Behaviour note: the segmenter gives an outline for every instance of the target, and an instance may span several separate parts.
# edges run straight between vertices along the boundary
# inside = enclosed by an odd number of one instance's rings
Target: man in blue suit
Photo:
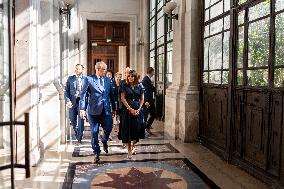
[[[85,117],[87,113],[87,115],[89,122],[91,126],[92,136],[92,147],[95,157],[96,163],[99,163],[100,159],[99,157],[101,152],[98,139],[99,127],[101,125],[104,131],[102,138],[103,147],[105,152],[108,153],[108,147],[107,143],[110,134],[112,130],[112,115],[115,111],[115,102],[112,84],[111,80],[107,77],[105,77],[105,72],[108,66],[103,62],[97,62],[95,67],[96,71],[96,75],[88,76],[85,80],[84,86],[82,90],[80,104],[80,113],[81,117]],[[85,101],[88,95],[88,105],[86,106],[87,103]]]
[[[84,126],[84,119],[82,119],[79,115],[79,110],[80,112],[79,106],[79,102],[81,93],[84,83],[85,78],[83,75],[84,66],[80,64],[76,64],[75,70],[76,74],[68,77],[65,88],[65,92],[64,93],[66,104],[69,109],[69,118],[71,122],[74,132],[75,132],[75,136],[80,144],[83,136]]]

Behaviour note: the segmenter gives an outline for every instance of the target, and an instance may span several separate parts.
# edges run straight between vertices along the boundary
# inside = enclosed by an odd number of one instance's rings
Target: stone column
[[[119,51],[119,56],[118,54],[119,60],[119,72],[122,73],[122,74],[124,78],[124,69],[126,68],[127,56],[126,54],[127,52],[126,46],[119,46],[118,49],[119,47],[118,53]]]
[[[173,53],[174,61],[173,72],[173,84],[167,89],[166,100],[166,109],[165,134],[171,138],[178,138],[185,142],[192,142],[197,140],[199,128],[199,71],[201,43],[201,2],[197,0],[187,0],[185,1],[179,0],[177,10],[179,14],[179,20],[174,23],[174,44]]]
[[[138,41],[136,41],[137,51],[138,56],[137,59],[137,63],[136,67],[138,74],[142,75],[141,76],[141,79],[143,79],[143,77],[146,73],[146,70],[149,65],[149,18],[149,1],[147,0],[141,0],[140,3],[140,10],[139,21],[138,25],[139,25],[137,36],[137,40],[141,40],[142,44],[138,44]]]
[[[39,34],[39,41],[38,39],[39,47],[38,58],[40,63],[39,66],[40,92],[42,95],[40,109],[39,113],[40,117],[39,121],[40,129],[40,139],[43,146],[44,150],[49,147],[59,148],[61,135],[60,124],[60,103],[58,99],[58,91],[53,82],[57,82],[60,78],[60,64],[59,31],[59,6],[57,1],[49,0],[40,0],[40,18],[39,23],[40,27]]]
[[[173,139],[177,139],[179,134],[179,102],[180,90],[183,84],[183,65],[184,61],[182,60],[183,56],[184,46],[184,31],[185,1],[176,1],[178,5],[176,12],[179,16],[179,20],[173,20],[173,63],[174,65],[172,69],[172,74],[173,80],[171,84],[166,91],[165,102],[165,133],[166,137]]]
[[[64,94],[64,86],[59,82],[54,82],[54,84],[59,94],[60,108],[60,138],[60,142],[61,144],[65,144],[66,142],[66,133],[67,135],[66,128],[66,112]]]

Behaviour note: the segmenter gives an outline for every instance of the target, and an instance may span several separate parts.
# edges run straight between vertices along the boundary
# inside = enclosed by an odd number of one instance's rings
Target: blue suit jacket
[[[90,76],[86,77],[82,91],[80,100],[79,105],[80,103],[80,110],[87,110],[88,114],[95,115],[101,115],[103,109],[105,110],[105,114],[107,115],[111,115],[112,114],[112,110],[115,111],[115,101],[114,97],[112,84],[111,80],[107,77],[103,77],[104,81],[104,87],[101,87],[101,86],[98,79],[96,75],[92,75],[94,76]],[[86,95],[88,98],[88,104],[86,108],[86,105]]]
[[[67,102],[71,101],[71,102],[73,105],[73,107],[76,107],[76,95],[75,97],[76,93],[76,75],[71,75],[73,76],[69,76],[67,80],[64,93],[65,101]],[[82,88],[84,87],[84,82],[86,77],[84,76],[82,76],[82,83],[83,87]]]

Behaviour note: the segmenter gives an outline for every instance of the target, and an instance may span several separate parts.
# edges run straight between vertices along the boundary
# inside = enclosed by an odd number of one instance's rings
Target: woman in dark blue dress
[[[135,154],[135,144],[140,140],[138,139],[144,138],[144,123],[143,112],[142,108],[144,101],[144,89],[142,85],[138,81],[137,74],[134,70],[130,70],[128,75],[126,79],[126,83],[122,86],[121,93],[121,100],[124,106],[123,117],[123,122],[121,130],[121,134],[122,142],[128,144],[128,153],[127,157],[130,159],[132,158],[132,154]]]

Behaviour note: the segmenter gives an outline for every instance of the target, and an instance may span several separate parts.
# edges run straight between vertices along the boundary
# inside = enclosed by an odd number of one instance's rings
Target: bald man
[[[115,111],[115,101],[112,84],[111,80],[105,76],[105,72],[107,69],[107,65],[103,62],[97,62],[95,67],[96,71],[96,74],[86,78],[85,84],[82,90],[80,104],[80,113],[81,117],[85,117],[87,115],[89,122],[91,126],[92,136],[92,147],[94,154],[96,163],[100,163],[100,152],[101,152],[98,139],[99,127],[101,125],[104,131],[102,138],[103,147],[105,152],[108,153],[108,147],[107,143],[110,134],[112,130],[112,115]],[[87,107],[85,100],[87,95],[89,98]]]

